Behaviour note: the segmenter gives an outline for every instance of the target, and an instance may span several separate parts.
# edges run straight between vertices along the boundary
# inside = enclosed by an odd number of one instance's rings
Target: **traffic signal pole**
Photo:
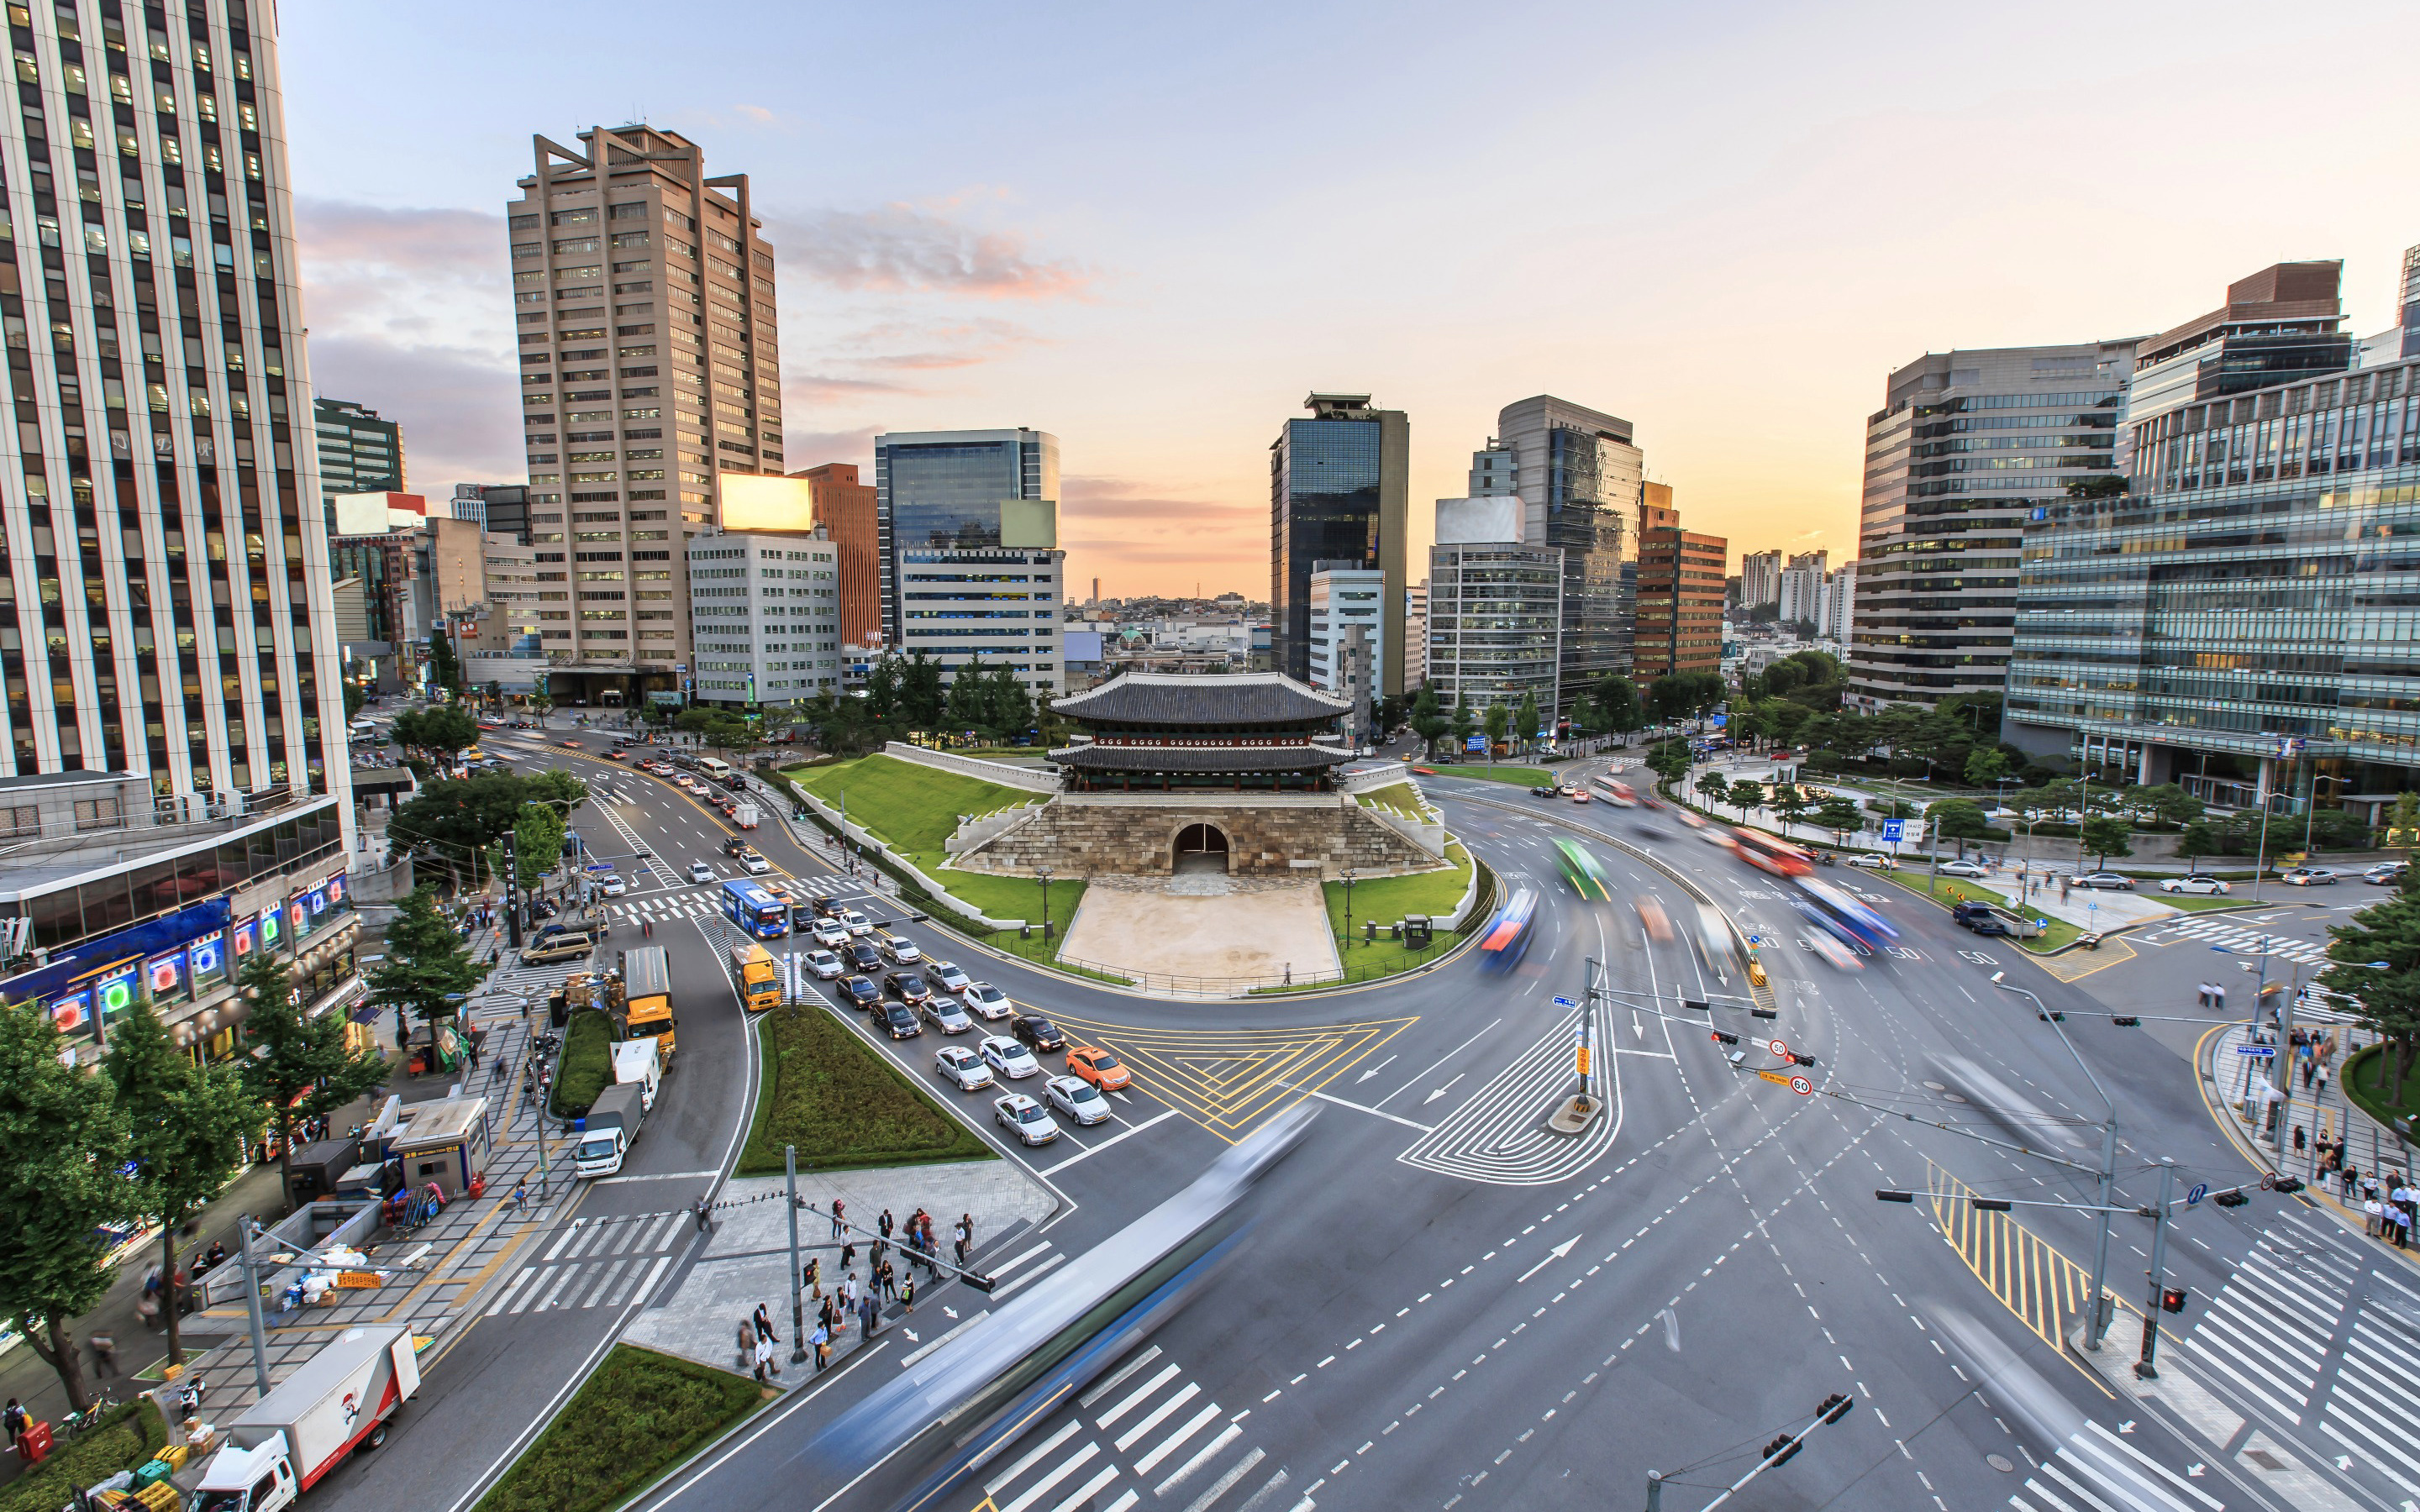
[[[2162,1185],[2154,1214],[2154,1237],[2150,1264],[2150,1292],[2144,1318],[2140,1358],[2133,1368],[2138,1380],[2157,1380],[2155,1357],[2159,1335],[2159,1318],[2165,1302],[2165,1251],[2176,1165],[2172,1158],[2161,1157]]]

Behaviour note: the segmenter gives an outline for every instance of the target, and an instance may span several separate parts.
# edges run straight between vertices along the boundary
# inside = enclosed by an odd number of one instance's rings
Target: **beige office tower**
[[[553,663],[558,702],[567,685],[593,702],[675,701],[690,670],[685,538],[716,521],[721,475],[783,472],[774,255],[752,216],[746,176],[706,177],[701,149],[678,134],[637,125],[579,132],[580,151],[535,136],[535,171],[507,208],[530,484],[530,541],[540,575],[562,571],[560,594],[541,604],[541,642]]]

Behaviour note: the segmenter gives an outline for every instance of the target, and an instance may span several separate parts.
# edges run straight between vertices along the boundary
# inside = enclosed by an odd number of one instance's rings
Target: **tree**
[[[1962,857],[1964,841],[1983,839],[1989,827],[1988,819],[1980,806],[1966,799],[1951,798],[1933,801],[1927,810],[1927,816],[1932,823],[1939,837],[1956,841],[1959,856]]]
[[[1730,784],[1720,772],[1712,768],[1697,776],[1692,785],[1699,795],[1710,807],[1719,807],[1728,800]]]
[[[1786,832],[1788,825],[1800,820],[1815,804],[1797,784],[1785,782],[1775,784],[1768,804],[1783,819]]]
[[[2189,861],[2222,853],[2221,843],[2209,824],[2195,821],[2185,826],[2178,846],[2179,855]]]
[[[2188,825],[2200,818],[2208,808],[2203,800],[2185,792],[2178,783],[2165,783],[2138,790],[2141,807],[2153,818],[2164,824]]]
[[[513,827],[515,881],[522,891],[535,890],[561,859],[567,830],[564,816],[551,805],[525,802]]]
[[[366,691],[358,682],[347,678],[341,685],[342,694],[346,717],[349,720],[358,717],[368,697]]]
[[[0,1011],[0,1305],[40,1359],[54,1370],[74,1410],[91,1406],[70,1323],[101,1304],[114,1279],[93,1240],[97,1227],[134,1218],[140,1209],[134,1184],[122,1171],[129,1153],[127,1122],[106,1077],[61,1063],[61,1038],[47,1013],[23,1008]]]
[[[1526,744],[1535,739],[1539,728],[1540,715],[1539,705],[1534,692],[1525,692],[1512,717],[1513,733],[1519,741]]]
[[[365,975],[371,1002],[413,1013],[429,1026],[459,1015],[459,1003],[451,999],[467,995],[488,976],[488,968],[471,958],[453,924],[442,914],[432,890],[422,887],[399,901],[397,917],[387,927],[385,958]]]
[[[1646,754],[1645,764],[1666,783],[1676,783],[1688,772],[1693,761],[1687,742],[1683,740],[1668,740],[1652,745]]]
[[[440,757],[449,766],[459,753],[478,743],[480,733],[473,716],[465,708],[448,705],[421,709],[408,709],[397,715],[392,725],[393,739],[408,749],[415,749]]]
[[[2387,824],[2395,833],[2389,840],[2390,845],[2399,841],[2407,852],[2407,860],[2412,856],[2415,847],[2420,847],[2420,794],[2407,790],[2398,795],[2388,812]]]
[[[1466,692],[1458,693],[1450,721],[1450,730],[1454,741],[1457,755],[1466,749],[1468,741],[1478,731],[1477,717],[1470,704]]]
[[[887,654],[876,662],[868,674],[864,689],[866,709],[871,722],[876,725],[889,725],[900,717],[904,696],[906,677],[904,661],[894,654]]]
[[[1862,829],[1862,817],[1854,801],[1844,796],[1835,795],[1825,798],[1814,815],[1815,823],[1834,833],[1836,845],[1841,843],[1845,833]]]
[[[161,1272],[167,1278],[177,1273],[176,1237],[187,1221],[216,1198],[245,1163],[251,1139],[262,1127],[266,1112],[232,1066],[201,1066],[177,1045],[147,996],[111,1026],[104,1068],[128,1123],[140,1209],[161,1224]],[[181,1364],[180,1313],[173,1289],[163,1313],[169,1362]]]
[[[2131,827],[2123,819],[2101,815],[2086,818],[2081,828],[2082,844],[2099,857],[2098,865],[2103,868],[2111,856],[2122,857],[2132,855]]]
[[[916,729],[929,731],[941,726],[945,701],[942,665],[918,650],[902,664],[899,716]]]
[[[1755,780],[1740,780],[1730,783],[1726,796],[1729,805],[1738,810],[1745,824],[1751,810],[1763,805],[1766,795],[1763,786]]]
[[[1649,687],[1646,700],[1649,711],[1658,722],[1668,722],[1682,718],[1687,714],[1692,702],[1691,692],[1683,674],[1674,673],[1657,679]]]
[[[1511,725],[1511,714],[1501,702],[1491,702],[1484,712],[1483,726],[1488,743],[1490,763],[1494,762],[1498,747],[1506,740]]]
[[[1424,750],[1434,757],[1435,742],[1450,729],[1453,721],[1441,711],[1435,689],[1424,686],[1414,699],[1409,718],[1410,727],[1422,741]]]
[[[2414,871],[2396,892],[2331,928],[2327,954],[2334,963],[2318,976],[2319,984],[2357,1002],[2362,1024],[2394,1046],[2396,1088],[2409,1085],[2416,1044],[2420,1044],[2420,892],[2410,878],[2420,875]],[[2368,969],[2367,963],[2387,962],[2386,969]]]
[[[1972,750],[1965,763],[1963,775],[1967,783],[1977,787],[1991,788],[2007,771],[2007,759],[1996,749],[1978,748]]]
[[[293,991],[288,964],[268,950],[256,950],[239,973],[239,990],[249,1005],[243,1034],[255,1052],[240,1062],[246,1090],[267,1104],[271,1121],[278,1135],[282,1191],[291,1199],[290,1170],[294,1130],[300,1123],[337,1111],[386,1083],[387,1064],[373,1053],[357,1055],[346,1046],[345,1016],[334,1012],[312,1019]]]
[[[429,679],[431,686],[458,695],[465,690],[463,670],[449,635],[442,624],[431,630],[428,640],[429,662]]]
[[[1602,720],[1610,731],[1625,737],[1638,727],[1641,716],[1640,703],[1637,686],[1628,676],[1610,674],[1598,680],[1591,693],[1591,699]]]

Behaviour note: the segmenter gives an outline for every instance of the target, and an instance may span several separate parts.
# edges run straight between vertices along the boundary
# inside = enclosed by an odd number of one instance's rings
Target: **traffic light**
[[[1785,1463],[1798,1452],[1801,1445],[1789,1435],[1784,1434],[1765,1445],[1761,1458],[1772,1467]]]
[[[1776,1011],[1756,1008],[1752,1008],[1750,1011],[1752,1017],[1762,1020],[1777,1020],[1778,1015]]]
[[[992,1292],[997,1283],[994,1276],[970,1273],[963,1273],[960,1277],[968,1286],[987,1294]]]
[[[1790,1063],[1802,1066],[1813,1067],[1818,1063],[1815,1057],[1803,1053],[1793,1052],[1789,1055],[1788,1059]]]
[[[2051,1013],[2038,1012],[2038,1019],[2042,1022],[2051,1022],[2055,1020],[2058,1022],[2064,1022],[2065,1016],[2063,1012]]]
[[[1735,1045],[1740,1043],[1740,1036],[1714,1029],[1711,1034],[1712,1041],[1720,1043]]]
[[[2175,1287],[2162,1288],[2160,1303],[2162,1310],[2170,1313],[2181,1313],[2185,1308],[2189,1294],[2186,1288]]]
[[[1912,1203],[1914,1199],[1914,1192],[1889,1189],[1876,1189],[1875,1197],[1880,1201],[1906,1204]]]
[[[1818,1417],[1827,1425],[1837,1424],[1854,1406],[1854,1398],[1842,1394],[1836,1393],[1827,1396],[1819,1407]]]
[[[2250,1199],[2241,1189],[2231,1189],[2215,1194],[2212,1200],[2220,1207],[2231,1209],[2246,1205]]]
[[[2140,1026],[2141,1019],[2137,1016],[2113,1016],[2110,1021],[2113,1026]]]

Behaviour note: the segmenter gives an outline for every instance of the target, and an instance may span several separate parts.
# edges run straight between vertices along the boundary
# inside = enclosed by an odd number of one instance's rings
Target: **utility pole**
[[[1937,885],[1938,866],[1938,845],[1940,835],[1937,817],[1928,814],[1928,822],[1931,830],[1928,883],[1928,897],[1934,892]]]
[[[2133,1368],[2136,1377],[2143,1380],[2156,1380],[2155,1356],[2159,1332],[2159,1317],[2164,1305],[2164,1256],[2175,1172],[2174,1159],[2161,1156],[2162,1178],[2160,1194],[2154,1212],[2154,1241],[2150,1262],[2150,1292],[2144,1319],[2140,1358]]]
[[[799,1364],[807,1358],[803,1325],[802,1275],[799,1258],[799,1204],[797,1196],[797,1165],[795,1145],[785,1146],[785,1171],[787,1190],[789,1272],[793,1329],[792,1364]]]
[[[2115,1304],[2105,1294],[2118,1134],[2115,1103],[2066,1034],[2061,1020],[2048,1011],[2037,995],[2006,981],[2004,972],[1995,972],[1990,980],[1999,988],[2025,997],[2034,1004],[2040,1018],[2048,1021],[2106,1108],[2102,1152],[2099,1196],[2100,1221],[2088,1294],[2086,1349],[2099,1350]]]
[[[271,1390],[266,1355],[265,1330],[261,1303],[260,1277],[256,1263],[253,1240],[256,1226],[250,1214],[243,1214],[239,1221],[241,1242],[240,1258],[244,1273],[250,1339],[256,1382],[256,1397],[265,1397]]]

